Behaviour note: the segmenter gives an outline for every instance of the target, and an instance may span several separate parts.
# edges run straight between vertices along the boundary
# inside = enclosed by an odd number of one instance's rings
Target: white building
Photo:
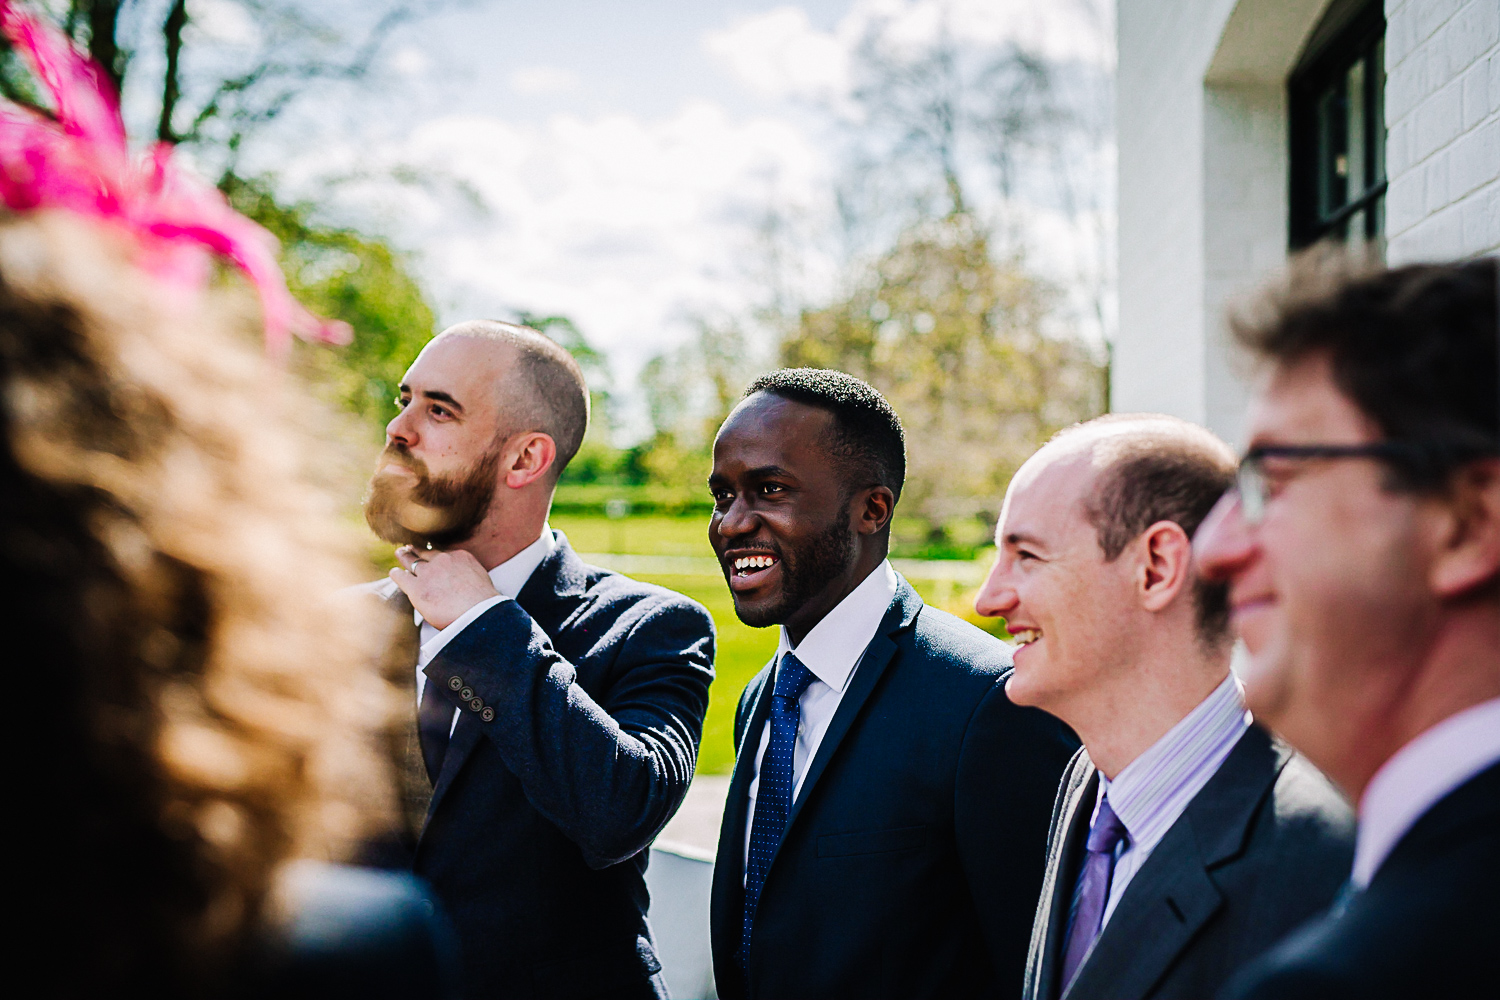
[[[1423,259],[1449,259],[1500,251],[1500,0],[1118,0],[1119,331],[1113,355],[1112,404],[1115,411],[1160,410],[1205,424],[1235,443],[1240,437],[1245,384],[1226,344],[1225,306],[1263,281],[1294,249],[1321,237],[1373,240],[1393,265]]]

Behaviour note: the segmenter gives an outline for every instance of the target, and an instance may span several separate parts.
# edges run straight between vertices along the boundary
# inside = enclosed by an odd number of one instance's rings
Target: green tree
[[[613,444],[613,435],[615,426],[612,371],[606,354],[592,345],[573,319],[562,315],[533,313],[523,310],[517,314],[517,321],[543,333],[566,349],[578,362],[588,384],[590,397],[590,418],[588,430],[578,452],[566,468],[560,481],[568,484],[617,483],[625,477],[626,454]]]
[[[434,331],[434,313],[402,256],[382,241],[350,230],[324,226],[311,221],[311,205],[282,206],[264,185],[230,178],[227,193],[236,208],[262,225],[280,240],[282,266],[293,294],[317,313],[346,321],[356,330],[352,344],[336,348],[299,343],[297,357],[300,369],[376,433],[396,414],[395,401],[402,376]]]
[[[653,424],[653,436],[632,451],[631,464],[639,479],[669,487],[683,504],[706,497],[705,485],[712,463],[712,445],[717,429],[739,399],[742,391],[758,370],[743,330],[735,322],[699,320],[695,336],[672,350],[655,355],[643,368],[639,378]]]
[[[1019,259],[994,261],[986,231],[963,212],[913,225],[862,277],[851,295],[831,305],[803,311],[781,342],[782,364],[840,369],[865,379],[887,396],[901,417],[907,434],[908,475],[902,506],[939,526],[952,518],[994,513],[1008,481],[1021,462],[1056,430],[1102,411],[1102,380],[1099,366],[1081,342],[1050,331],[1056,292],[1026,271]]]

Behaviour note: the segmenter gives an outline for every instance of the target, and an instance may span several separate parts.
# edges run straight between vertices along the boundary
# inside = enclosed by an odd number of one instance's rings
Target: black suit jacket
[[[1133,877],[1066,994],[1066,1000],[1130,1000],[1134,998],[1205,998],[1214,995],[1238,968],[1330,904],[1351,870],[1354,820],[1346,802],[1319,770],[1253,724]],[[1069,911],[1098,788],[1097,772],[1085,751],[1078,751],[1060,787],[1049,841],[1046,879],[1031,938],[1024,997],[1028,1000],[1056,1000],[1062,985],[1059,981]]]
[[[1224,995],[1237,998],[1307,1000],[1488,997],[1500,996],[1500,765],[1496,763],[1450,793],[1420,818],[1394,848],[1364,891],[1349,895],[1333,912],[1298,932],[1238,976]]]
[[[748,787],[770,700],[772,664],[761,671],[741,696],[736,723],[737,758],[719,842],[711,905],[714,962],[721,998],[908,1000],[1015,996],[1019,991],[1027,931],[1041,879],[1047,820],[1058,777],[1077,743],[1066,728],[1045,713],[1012,705],[1003,689],[1011,668],[1009,647],[971,625],[924,604],[903,580],[889,610],[852,676],[789,813],[787,831],[769,869],[756,915],[747,984],[739,968]]]
[[[462,708],[412,858],[413,869],[433,886],[458,931],[467,997],[633,997],[656,995],[653,976],[661,969],[647,925],[646,848],[679,806],[693,775],[712,674],[713,622],[703,607],[679,594],[582,563],[559,531],[557,550],[538,566],[515,601],[502,601],[468,626],[424,669],[429,682]],[[395,586],[387,581],[378,592],[394,601]]]

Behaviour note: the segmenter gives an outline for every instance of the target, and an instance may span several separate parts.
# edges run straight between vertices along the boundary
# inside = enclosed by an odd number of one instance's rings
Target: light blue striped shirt
[[[1195,796],[1214,775],[1253,720],[1244,705],[1242,687],[1232,672],[1214,691],[1147,750],[1120,771],[1113,782],[1099,774],[1099,791],[1091,821],[1096,817],[1102,797],[1107,794],[1113,810],[1125,826],[1129,839],[1116,848],[1116,858],[1104,920],[1106,925],[1126,887]]]

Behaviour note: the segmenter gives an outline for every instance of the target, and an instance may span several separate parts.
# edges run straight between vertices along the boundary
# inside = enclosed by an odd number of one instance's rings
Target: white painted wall
[[[1162,411],[1205,424],[1233,443],[1241,434],[1245,388],[1241,364],[1230,348],[1224,316],[1236,299],[1251,292],[1286,259],[1287,185],[1286,79],[1329,0],[1119,0],[1117,21],[1119,165],[1119,328],[1112,375],[1113,409]],[[1500,0],[1387,0],[1387,257],[1392,263],[1500,252]]]
[[[1386,0],[1387,126],[1387,171],[1390,181],[1387,199],[1388,260],[1392,263],[1460,257],[1500,251],[1500,0]]]
[[[1112,374],[1112,404],[1116,411],[1146,410],[1167,412],[1204,424],[1232,442],[1240,436],[1245,389],[1240,366],[1230,351],[1224,319],[1226,304],[1253,287],[1285,259],[1287,215],[1285,79],[1328,0],[1118,0],[1119,240],[1120,320]]]
[[[1203,76],[1235,0],[1118,0],[1117,116],[1119,171],[1119,331],[1113,351],[1111,406],[1117,411],[1160,411],[1198,422],[1206,421],[1203,328]]]

